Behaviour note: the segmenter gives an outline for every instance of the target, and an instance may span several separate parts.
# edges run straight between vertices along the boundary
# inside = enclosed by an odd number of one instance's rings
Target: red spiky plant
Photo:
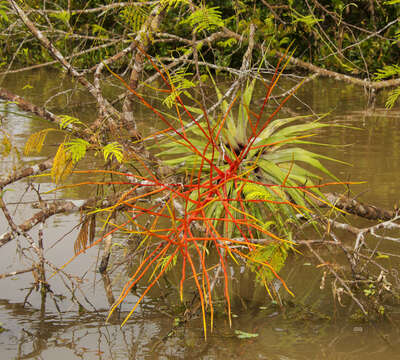
[[[256,271],[268,289],[266,282],[274,277],[280,280],[287,291],[291,293],[285,282],[277,273],[283,264],[287,248],[293,244],[285,229],[290,225],[283,215],[273,221],[263,218],[268,214],[273,218],[274,209],[284,209],[283,214],[310,213],[308,198],[320,197],[319,188],[328,184],[314,185],[310,179],[317,176],[311,173],[304,175],[304,170],[296,164],[296,149],[290,157],[286,152],[281,152],[282,161],[276,160],[276,150],[289,143],[300,143],[303,137],[297,133],[325,126],[316,122],[297,128],[284,128],[280,137],[275,137],[269,127],[282,107],[293,94],[288,95],[272,113],[265,115],[266,106],[286,64],[281,67],[281,59],[270,82],[266,87],[266,94],[263,103],[257,112],[249,109],[249,98],[242,107],[241,114],[246,119],[240,125],[232,123],[232,109],[237,98],[224,106],[224,112],[219,120],[210,119],[207,112],[203,111],[204,120],[198,122],[183,101],[172,80],[146,55],[168,88],[161,91],[172,94],[176,113],[176,121],[172,121],[148,102],[119,76],[113,73],[129,90],[168,127],[160,133],[168,137],[169,144],[165,145],[167,154],[172,142],[187,159],[185,182],[173,183],[161,178],[137,156],[145,176],[108,171],[110,173],[124,177],[131,177],[132,181],[115,182],[131,186],[110,210],[114,210],[122,205],[129,209],[127,222],[120,224],[108,224],[115,227],[111,232],[121,230],[126,232],[139,234],[143,237],[142,244],[147,244],[148,252],[126,284],[110,311],[110,316],[124,300],[135,285],[146,276],[150,278],[148,285],[122,324],[126,322],[146,295],[171,266],[181,257],[180,297],[183,301],[183,289],[188,278],[193,277],[201,305],[204,333],[207,337],[206,310],[210,311],[211,330],[214,313],[210,270],[215,266],[208,266],[207,248],[215,249],[224,279],[224,293],[226,300],[228,317],[231,324],[231,304],[228,285],[228,272],[229,260],[242,259]],[[152,207],[141,206],[139,202],[145,198],[151,201],[158,194],[159,198]],[[313,155],[311,165],[327,172]],[[144,227],[139,220],[144,217],[151,220],[150,226]],[[240,127],[245,129],[235,137],[228,133]],[[279,252],[278,260],[271,255],[274,250]],[[275,154],[275,162],[268,160],[270,155]],[[76,256],[88,248],[77,251]],[[96,245],[103,237],[88,247]],[[187,126],[188,120],[192,123],[191,128]],[[303,162],[306,153],[301,153]],[[160,132],[153,136],[158,139]]]

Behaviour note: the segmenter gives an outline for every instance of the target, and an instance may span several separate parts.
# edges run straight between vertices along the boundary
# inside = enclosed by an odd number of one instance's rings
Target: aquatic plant
[[[295,246],[291,230],[297,223],[297,215],[310,219],[316,198],[323,201],[320,188],[329,184],[313,182],[321,180],[320,176],[301,166],[302,162],[322,173],[331,175],[318,159],[330,159],[299,147],[315,130],[328,126],[316,120],[303,123],[295,123],[307,117],[276,119],[276,115],[292,95],[296,88],[268,115],[266,109],[273,90],[287,64],[281,59],[269,84],[265,84],[266,94],[259,111],[253,111],[251,102],[255,81],[249,81],[241,92],[229,103],[221,98],[221,116],[213,118],[202,107],[184,105],[177,82],[166,76],[148,55],[149,61],[162,78],[167,89],[160,90],[168,97],[176,112],[175,116],[167,115],[146,101],[144,97],[109,69],[130,91],[166,125],[166,129],[139,141],[146,144],[153,139],[156,144],[150,147],[156,150],[157,167],[149,165],[147,160],[136,154],[134,162],[140,169],[141,175],[111,170],[95,170],[124,178],[123,181],[97,182],[103,184],[123,185],[125,189],[111,206],[94,210],[87,216],[102,212],[107,214],[106,224],[113,230],[88,246],[87,236],[79,236],[75,246],[76,256],[98,243],[115,231],[139,236],[146,253],[110,310],[110,316],[140,281],[146,279],[148,285],[121,325],[124,325],[149,291],[172,266],[181,266],[179,287],[180,299],[184,299],[184,285],[193,279],[200,302],[205,338],[207,334],[206,312],[210,313],[210,325],[212,330],[214,311],[212,294],[216,276],[221,272],[224,279],[224,292],[229,320],[231,324],[231,304],[229,288],[229,263],[243,261],[273,297],[269,284],[276,278],[289,293],[293,295],[288,286],[278,273],[284,264],[289,250]],[[123,223],[111,220],[113,214],[122,208],[126,209]],[[161,176],[157,166],[168,167],[175,176]],[[212,265],[209,255],[211,249],[216,252],[217,263]],[[68,149],[73,151],[75,143],[70,141]],[[89,221],[82,226],[87,234]],[[217,96],[222,96],[214,81]],[[194,118],[199,113],[203,116],[202,120]],[[120,153],[119,161],[125,160]],[[238,101],[237,109],[232,110]]]

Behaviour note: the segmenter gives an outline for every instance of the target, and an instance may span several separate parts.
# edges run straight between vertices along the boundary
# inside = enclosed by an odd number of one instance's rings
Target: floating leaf
[[[235,330],[235,332],[236,336],[240,339],[248,339],[257,337],[260,335],[257,333],[249,333],[239,330]]]

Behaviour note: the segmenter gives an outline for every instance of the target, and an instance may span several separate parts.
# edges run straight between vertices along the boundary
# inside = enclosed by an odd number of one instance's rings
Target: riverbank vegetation
[[[50,126],[32,134],[26,142],[24,156],[40,153],[50,132],[60,132],[63,137],[53,157],[42,162],[21,166],[1,180],[2,196],[0,206],[10,229],[0,236],[0,246],[6,246],[18,236],[27,240],[34,259],[32,266],[20,271],[33,273],[44,298],[52,286],[48,271],[62,277],[70,289],[80,288],[76,279],[68,273],[67,262],[61,269],[44,256],[44,240],[41,232],[33,236],[29,230],[58,213],[81,211],[80,231],[74,244],[75,258],[100,243],[104,248],[99,268],[109,297],[110,317],[140,281],[147,284],[124,323],[152,288],[173,269],[180,274],[174,286],[186,310],[182,316],[186,319],[200,312],[206,337],[209,317],[212,329],[216,288],[221,287],[228,319],[231,323],[231,278],[244,268],[252,273],[273,300],[284,304],[279,293],[281,288],[291,295],[290,285],[279,274],[290,253],[308,251],[325,270],[321,279],[321,289],[330,276],[334,296],[341,305],[346,297],[355,302],[364,317],[387,316],[385,301],[398,302],[399,292],[397,274],[380,260],[388,258],[375,243],[368,244],[367,235],[380,242],[389,239],[378,230],[397,229],[398,210],[385,210],[359,202],[352,192],[354,182],[340,180],[329,171],[329,162],[336,160],[318,153],[318,144],[310,138],[330,125],[324,115],[284,116],[282,110],[301,85],[322,75],[364,86],[373,102],[376,90],[392,88],[387,105],[394,106],[399,93],[398,65],[394,64],[399,52],[399,1],[350,3],[344,1],[328,2],[257,1],[197,2],[187,0],[120,2],[76,2],[47,3],[11,0],[0,5],[1,31],[4,41],[0,52],[3,75],[49,66],[59,68],[59,77],[71,77],[72,88],[58,92],[36,105],[2,87],[0,97],[47,120]],[[39,189],[35,188],[41,210],[18,226],[8,208],[5,189],[14,182],[40,174],[54,181],[53,193],[74,187],[87,187],[91,196],[80,205],[62,199],[43,203]],[[67,98],[71,92],[91,94],[98,110],[88,124],[75,117],[72,111],[53,113],[50,105],[58,98]],[[133,261],[136,268],[115,300],[110,277],[116,267]],[[135,244],[120,264],[113,264],[110,258],[116,233],[125,234],[127,242]],[[281,78],[293,76],[294,67],[310,72],[300,83],[276,93]],[[376,222],[359,229],[343,219],[350,214]],[[141,106],[150,111],[148,126],[135,116]],[[264,85],[263,98],[254,100],[254,88],[257,81]],[[103,160],[98,167],[81,166],[84,160],[90,157]],[[3,132],[4,156],[9,156],[13,146]],[[339,234],[341,230],[353,235],[353,243],[344,242]],[[73,180],[76,173],[94,177],[84,183]],[[230,84],[219,85],[219,75],[224,75]],[[150,129],[157,120],[159,125],[155,132]],[[83,306],[73,290],[73,300]]]

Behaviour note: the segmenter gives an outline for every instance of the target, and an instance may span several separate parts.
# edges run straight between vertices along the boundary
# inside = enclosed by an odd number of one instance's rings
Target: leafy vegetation
[[[277,278],[291,295],[290,290],[278,273],[283,266],[290,250],[295,246],[291,230],[298,225],[297,215],[311,220],[315,199],[322,197],[320,188],[328,184],[313,182],[322,179],[320,174],[331,174],[320,162],[319,158],[329,159],[299,147],[313,131],[328,126],[318,121],[295,123],[306,118],[276,118],[279,111],[292,94],[288,95],[272,113],[265,112],[271,95],[287,63],[277,70],[266,88],[266,96],[258,111],[251,110],[255,81],[247,82],[243,90],[229,103],[222,99],[220,92],[214,81],[215,91],[222,100],[220,116],[214,118],[198,107],[185,105],[178,90],[186,80],[181,77],[164,76],[154,62],[155,70],[160,73],[166,87],[162,92],[169,100],[166,106],[176,110],[175,116],[165,115],[137,93],[138,99],[168,126],[162,135],[166,140],[156,142],[153,148],[161,166],[171,168],[177,178],[172,182],[160,177],[155,168],[149,167],[138,157],[142,174],[124,174],[116,171],[104,170],[116,177],[128,177],[131,181],[116,180],[104,183],[110,185],[123,184],[124,188],[115,205],[94,211],[107,213],[107,225],[112,229],[109,233],[120,231],[141,237],[141,246],[146,248],[146,254],[111,308],[110,316],[139,282],[147,278],[148,285],[122,324],[126,322],[149,291],[171,267],[181,266],[181,279],[179,283],[180,299],[184,301],[184,287],[188,287],[188,270],[196,288],[202,311],[204,335],[207,336],[206,313],[210,312],[212,330],[214,316],[212,274],[216,265],[223,274],[228,317],[231,322],[231,306],[228,268],[243,261],[273,298],[275,292],[269,285]],[[67,163],[69,159],[80,159],[88,145],[85,141],[75,140],[61,145],[55,159],[58,164],[59,151],[64,157],[62,161]],[[118,162],[130,162],[123,157],[121,145],[111,142],[102,149],[106,161],[113,155]],[[52,175],[56,182],[62,181],[69,168],[58,171],[59,166],[53,165]],[[121,222],[111,221],[112,214],[120,207],[128,208]],[[87,246],[75,245],[76,256],[100,242],[101,238]],[[122,78],[114,74],[131,92],[136,93]],[[319,175],[303,168],[302,163],[314,168]],[[87,244],[86,237],[78,236],[78,243]],[[203,114],[203,120],[196,120],[193,114]],[[158,138],[159,133],[146,138],[146,143],[153,137]],[[70,151],[70,155],[64,151],[64,146]],[[216,256],[217,264],[212,262]],[[84,222],[85,229],[89,226]]]
[[[41,26],[47,26],[50,20],[52,28],[57,30],[55,42],[62,53],[66,54],[83,52],[75,58],[76,66],[84,65],[88,67],[122,49],[124,42],[115,40],[130,40],[147,20],[153,8],[161,4],[165,9],[165,19],[158,29],[160,33],[171,34],[175,41],[155,42],[149,50],[149,54],[167,57],[190,51],[190,45],[181,43],[179,39],[189,37],[193,29],[201,38],[225,28],[240,33],[246,32],[250,24],[255,24],[257,28],[256,37],[258,43],[269,43],[269,58],[276,51],[283,51],[288,44],[294,41],[296,45],[295,56],[307,62],[337,71],[360,76],[367,76],[392,63],[398,54],[397,46],[392,46],[392,42],[398,42],[399,24],[396,20],[400,14],[397,3],[389,1],[379,4],[365,0],[354,2],[344,0],[303,2],[289,0],[249,1],[168,1],[157,1],[148,4],[141,1],[122,3],[115,1],[90,1],[90,7],[99,11],[85,11],[87,5],[81,2],[63,0],[45,7],[49,16],[35,10],[40,6],[36,0],[24,1],[24,6],[34,12],[35,22]],[[5,43],[0,49],[1,62],[5,68],[15,56],[19,63],[32,64],[50,60],[48,54],[35,44],[28,46],[25,29],[20,26],[9,26],[16,20],[14,15],[10,13],[7,2],[0,2],[0,32]],[[231,55],[242,52],[236,38],[232,37],[217,43],[216,47],[203,46],[203,57],[210,62],[221,66],[240,67],[239,57]]]

